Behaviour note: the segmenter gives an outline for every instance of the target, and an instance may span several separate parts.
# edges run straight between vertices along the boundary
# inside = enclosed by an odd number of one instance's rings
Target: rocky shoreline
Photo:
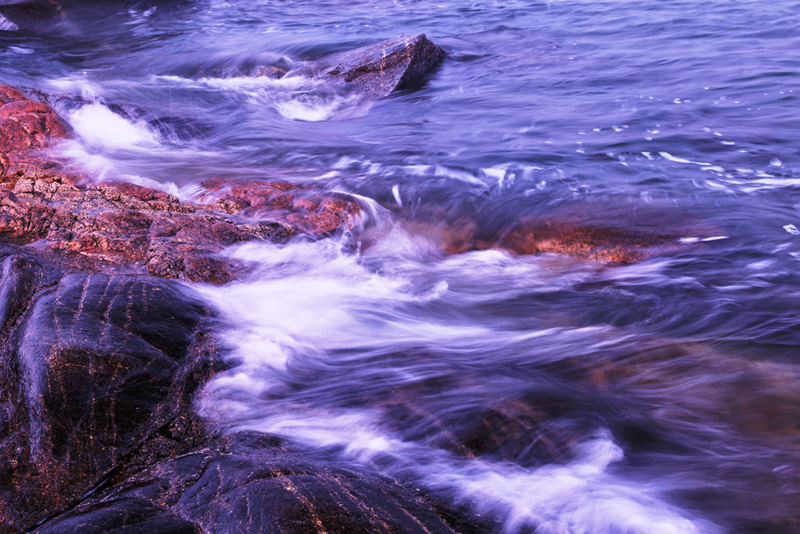
[[[234,279],[246,266],[217,256],[226,247],[253,239],[282,243],[300,234],[316,240],[356,225],[360,207],[354,198],[314,187],[259,179],[243,182],[210,180],[197,203],[184,202],[165,192],[128,183],[99,183],[60,160],[53,146],[73,135],[69,125],[50,107],[13,86],[0,86],[0,257],[3,273],[0,283],[0,532],[395,532],[462,532],[474,530],[479,521],[463,521],[426,497],[366,468],[331,459],[310,459],[307,452],[273,437],[244,432],[218,438],[213,423],[197,417],[192,404],[204,385],[223,366],[214,332],[214,313],[185,286],[171,279],[220,284]],[[365,70],[391,91],[406,70],[393,69],[391,79],[380,76],[381,67]]]
[[[186,202],[162,191],[129,183],[96,181],[58,158],[54,146],[73,135],[69,125],[49,106],[16,87],[0,86],[0,256],[3,274],[0,284],[0,533],[129,532],[425,532],[480,532],[496,528],[468,512],[451,510],[415,489],[405,487],[367,468],[331,458],[317,458],[297,446],[274,437],[245,432],[219,437],[211,423],[194,414],[193,403],[211,377],[223,367],[214,333],[214,313],[181,281],[223,284],[241,276],[248,266],[218,255],[225,247],[254,240],[282,243],[300,235],[315,240],[357,227],[361,207],[355,198],[316,187],[254,177],[246,181],[208,180],[195,202]],[[416,228],[433,235],[448,254],[496,247],[522,254],[555,252],[612,264],[639,261],[653,247],[674,247],[678,234],[593,226],[562,216],[556,220],[531,219],[487,231],[471,220],[415,221]],[[422,35],[390,41],[332,57],[315,65],[319,76],[340,76],[368,98],[381,98],[431,69],[445,54]]]

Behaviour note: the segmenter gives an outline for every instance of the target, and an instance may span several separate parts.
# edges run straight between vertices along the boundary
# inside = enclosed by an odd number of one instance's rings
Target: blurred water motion
[[[483,514],[505,532],[800,532],[800,275],[800,157],[799,88],[800,8],[795,2],[519,1],[244,2],[202,1],[69,3],[62,20],[23,31],[1,31],[0,72],[5,83],[37,87],[69,119],[79,137],[62,148],[75,163],[103,177],[154,184],[182,197],[196,197],[199,182],[217,176],[314,182],[359,196],[364,212],[358,230],[325,241],[243,245],[228,252],[255,265],[249,279],[200,290],[218,309],[232,367],[209,384],[200,408],[230,431],[243,428],[277,434],[375,466],[391,476]],[[304,76],[277,78],[266,73],[397,35],[421,32],[446,49],[449,57],[421,84],[367,105],[334,85]]]

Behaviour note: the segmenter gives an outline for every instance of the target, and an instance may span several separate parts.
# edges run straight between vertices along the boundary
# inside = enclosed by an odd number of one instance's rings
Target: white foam
[[[703,166],[710,166],[710,163],[700,162],[695,161],[675,156],[665,151],[662,151],[658,153],[666,160],[681,163],[693,164]]]
[[[339,410],[320,412],[273,413],[255,422],[249,422],[238,427],[284,436],[308,445],[319,447],[340,447],[348,457],[370,464],[379,459],[391,474],[414,479],[420,484],[460,502],[466,503],[478,512],[496,517],[502,521],[504,532],[511,534],[525,527],[548,533],[609,533],[627,532],[662,534],[720,533],[716,526],[679,510],[659,498],[656,490],[645,485],[618,478],[609,472],[609,468],[624,458],[622,449],[613,442],[606,430],[600,429],[596,435],[578,445],[576,459],[564,465],[553,464],[527,469],[510,463],[458,457],[444,451],[405,441],[380,427],[377,414],[365,409]]]
[[[230,256],[253,263],[255,271],[251,280],[223,286],[201,286],[197,288],[232,327],[222,337],[236,368],[216,376],[208,386],[200,407],[201,413],[227,425],[229,430],[247,429],[286,436],[294,441],[318,447],[336,447],[348,458],[372,465],[377,461],[387,473],[408,479],[500,519],[509,534],[524,526],[533,526],[537,532],[652,533],[714,532],[713,527],[666,503],[655,488],[614,475],[610,468],[623,457],[623,452],[602,429],[578,447],[578,458],[566,464],[527,468],[505,462],[462,457],[423,443],[407,440],[383,426],[380,410],[367,407],[293,405],[292,397],[276,400],[269,392],[280,391],[294,363],[311,361],[333,366],[356,362],[375,347],[430,347],[434,351],[482,354],[486,349],[516,343],[563,346],[584,338],[588,344],[601,343],[609,328],[502,330],[477,318],[462,322],[446,314],[419,314],[420,304],[439,303],[455,310],[539,291],[548,292],[586,280],[594,271],[549,268],[548,258],[519,258],[494,249],[441,258],[432,242],[384,222],[381,238],[361,255],[344,252],[347,242],[332,239],[315,242],[293,242],[283,246],[251,243],[231,249]],[[413,383],[427,376],[427,369],[409,364],[392,369],[398,380]]]
[[[202,191],[201,186],[191,183],[181,187],[171,181],[158,181],[133,170],[122,161],[126,158],[139,162],[152,160],[153,156],[160,156],[172,161],[201,156],[217,156],[212,153],[166,146],[162,144],[158,134],[142,121],[129,120],[114,112],[101,103],[91,103],[67,114],[66,117],[77,134],[76,138],[61,143],[58,149],[63,156],[68,158],[98,181],[113,180],[121,180],[152,188],[162,190],[183,200],[194,200]]]
[[[103,94],[103,90],[101,86],[89,81],[85,74],[82,76],[71,76],[49,80],[48,85],[52,87],[56,92],[63,93],[80,93],[83,98],[88,101],[95,101]]]
[[[79,136],[92,147],[110,149],[145,147],[156,147],[159,143],[157,135],[143,123],[130,122],[121,116],[113,112],[107,107],[99,103],[93,103],[82,107],[69,114],[68,120]]]
[[[169,82],[192,88],[204,88],[235,93],[247,99],[251,104],[270,106],[287,119],[301,121],[312,122],[359,117],[365,115],[371,107],[372,103],[356,94],[349,94],[333,81],[317,79],[299,75],[289,75],[280,78],[243,76],[224,78],[205,77],[196,80],[177,76],[153,76],[157,80]]]
[[[276,110],[287,119],[310,122],[316,122],[328,120],[335,118],[348,118],[365,115],[372,105],[356,96],[346,97],[335,96],[331,98],[324,98],[314,97],[301,99],[291,99],[273,104]]]

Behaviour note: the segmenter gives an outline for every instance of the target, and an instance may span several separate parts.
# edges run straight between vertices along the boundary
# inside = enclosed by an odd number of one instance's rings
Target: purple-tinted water
[[[229,426],[276,433],[344,455],[497,520],[506,532],[800,532],[800,57],[800,3],[787,1],[476,1],[282,2],[204,0],[172,3],[75,2],[62,21],[23,31],[0,32],[0,79],[82,99],[59,103],[82,138],[63,149],[77,162],[106,177],[145,181],[189,197],[200,179],[222,175],[309,181],[362,196],[365,231],[316,243],[244,246],[229,252],[261,266],[251,279],[226,286],[197,288],[220,310],[233,369],[212,382],[200,410]],[[617,268],[555,255],[517,256],[491,250],[448,256],[422,231],[420,220],[465,213],[485,227],[558,210],[640,224],[651,213],[679,213],[685,233],[682,246],[637,265]],[[273,80],[241,75],[257,64],[286,64],[420,31],[447,50],[449,56],[422,84],[369,106],[309,79]],[[139,120],[115,114],[113,104],[132,105],[147,113]],[[354,253],[353,241],[368,239],[372,245]]]

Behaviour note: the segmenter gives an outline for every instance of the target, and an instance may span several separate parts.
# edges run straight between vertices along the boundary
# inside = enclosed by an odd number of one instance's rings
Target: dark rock
[[[371,99],[384,98],[396,89],[405,87],[416,82],[442,60],[446,53],[425,37],[424,33],[411,36],[399,37],[353,50],[331,55],[318,61],[317,68],[321,68],[320,77],[334,77],[345,81],[359,94]]]
[[[0,5],[0,17],[2,17],[4,24],[0,23],[0,30],[12,31],[20,29],[27,29],[38,25],[44,21],[49,21],[60,20],[63,15],[61,8],[60,2],[56,0],[4,0]]]
[[[204,534],[203,530],[195,523],[187,521],[170,513],[167,509],[145,499],[122,499],[108,503],[101,503],[83,508],[79,511],[70,512],[36,530],[40,534],[79,533],[103,533],[112,532],[120,534]]]
[[[202,353],[191,349],[207,312],[202,305],[176,284],[143,276],[126,275],[64,274],[64,268],[20,249],[4,248],[3,277],[0,288],[3,345],[0,351],[0,404],[3,408],[3,427],[0,431],[0,509],[0,533],[27,529],[48,515],[66,507],[87,492],[160,431],[190,416],[190,396],[210,372],[197,374],[197,368],[208,368]]]
[[[451,533],[456,532],[439,517],[433,505],[423,497],[366,468],[331,459],[314,460],[304,451],[265,435],[246,431],[211,442],[179,457],[156,464],[115,487],[93,497],[72,512],[53,519],[37,530],[36,534],[105,532],[106,524],[129,528],[140,524],[142,515],[164,521],[177,517],[201,528],[203,532],[273,533],[294,534],[320,532],[357,534],[362,533]]]

